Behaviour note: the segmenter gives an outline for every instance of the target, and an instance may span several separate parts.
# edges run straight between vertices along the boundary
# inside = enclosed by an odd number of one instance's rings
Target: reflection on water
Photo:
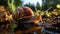
[[[25,25],[20,24],[20,27],[21,25],[23,26],[25,26],[24,29],[25,29],[25,27],[28,27],[29,29],[25,31],[25,30],[21,31],[18,30],[18,32],[16,32],[16,34],[22,33],[22,34],[26,34],[27,33],[27,34],[41,34],[42,33],[42,34],[60,34],[60,32],[59,33],[55,32],[55,28],[50,28],[49,26],[53,27],[51,26],[53,24],[48,22],[47,24],[46,22],[43,21],[38,23],[39,27],[35,27],[34,26],[32,27],[32,25],[31,24],[27,24],[27,25],[26,24]],[[9,31],[6,29],[6,30],[0,29],[0,34],[13,34],[11,33],[11,30]],[[47,30],[49,28],[50,30]],[[30,29],[30,27],[32,28]],[[54,31],[51,31],[54,30]],[[60,21],[60,20],[58,22]],[[47,28],[45,29],[45,28]],[[43,31],[41,32],[41,31]],[[59,17],[58,17],[59,18]],[[26,26],[25,25],[26,25]],[[36,25],[37,26],[37,25]],[[58,25],[59,26],[59,25]],[[41,27],[41,28],[40,28]],[[13,31],[12,31],[13,32]]]
[[[47,28],[50,26],[48,25],[52,25],[48,23],[46,25],[47,27],[43,27],[42,28],[43,34],[47,34],[45,33],[52,34],[60,34],[60,33],[54,32],[56,31],[52,28],[50,29],[51,31],[47,31],[50,30]],[[52,29],[54,30],[52,33]],[[46,30],[45,28],[46,28],[48,29]]]
[[[42,28],[43,34],[47,34],[45,33],[52,34],[60,34],[60,33],[58,33],[50,31],[45,30],[43,26]]]
[[[34,34],[37,34],[35,31]]]

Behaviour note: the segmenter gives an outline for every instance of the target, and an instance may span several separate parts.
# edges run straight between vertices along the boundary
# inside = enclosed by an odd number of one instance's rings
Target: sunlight
[[[42,3],[42,0],[21,0],[23,1],[23,5],[27,3],[31,3],[32,5],[32,3],[36,5],[37,2],[39,2],[41,7]]]

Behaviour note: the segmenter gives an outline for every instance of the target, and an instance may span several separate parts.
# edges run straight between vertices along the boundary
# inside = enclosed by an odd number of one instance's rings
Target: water
[[[47,33],[52,34],[60,34],[60,33],[49,31],[44,29],[44,27],[42,27],[42,32],[45,34]]]

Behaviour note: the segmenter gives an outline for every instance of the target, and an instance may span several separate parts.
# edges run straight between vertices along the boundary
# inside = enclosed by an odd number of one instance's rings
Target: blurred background
[[[12,14],[15,10],[16,8],[26,6],[32,9],[35,16],[37,15],[41,15],[42,19],[42,21],[38,23],[41,27],[45,27],[43,28],[45,29],[42,28],[44,33],[45,31],[46,33],[45,34],[47,33],[48,34],[47,30],[50,31],[50,32],[51,34],[53,34],[53,33],[51,33],[51,31],[54,32],[54,33],[54,34],[56,33],[55,32],[56,31],[58,33],[60,33],[60,0],[0,0],[0,16],[0,18],[2,14],[3,15],[3,13],[1,13],[1,11],[5,11],[8,12],[8,15]],[[0,19],[1,22],[1,18]],[[42,25],[41,26],[41,24],[42,24]],[[48,27],[47,28],[47,26],[48,26]]]

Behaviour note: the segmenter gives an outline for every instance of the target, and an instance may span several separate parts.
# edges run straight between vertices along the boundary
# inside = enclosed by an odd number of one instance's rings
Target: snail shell
[[[28,7],[25,6],[23,7],[20,8],[20,7],[15,10],[12,15],[13,19],[16,20],[24,18],[32,18],[30,17],[34,16],[33,11]]]

